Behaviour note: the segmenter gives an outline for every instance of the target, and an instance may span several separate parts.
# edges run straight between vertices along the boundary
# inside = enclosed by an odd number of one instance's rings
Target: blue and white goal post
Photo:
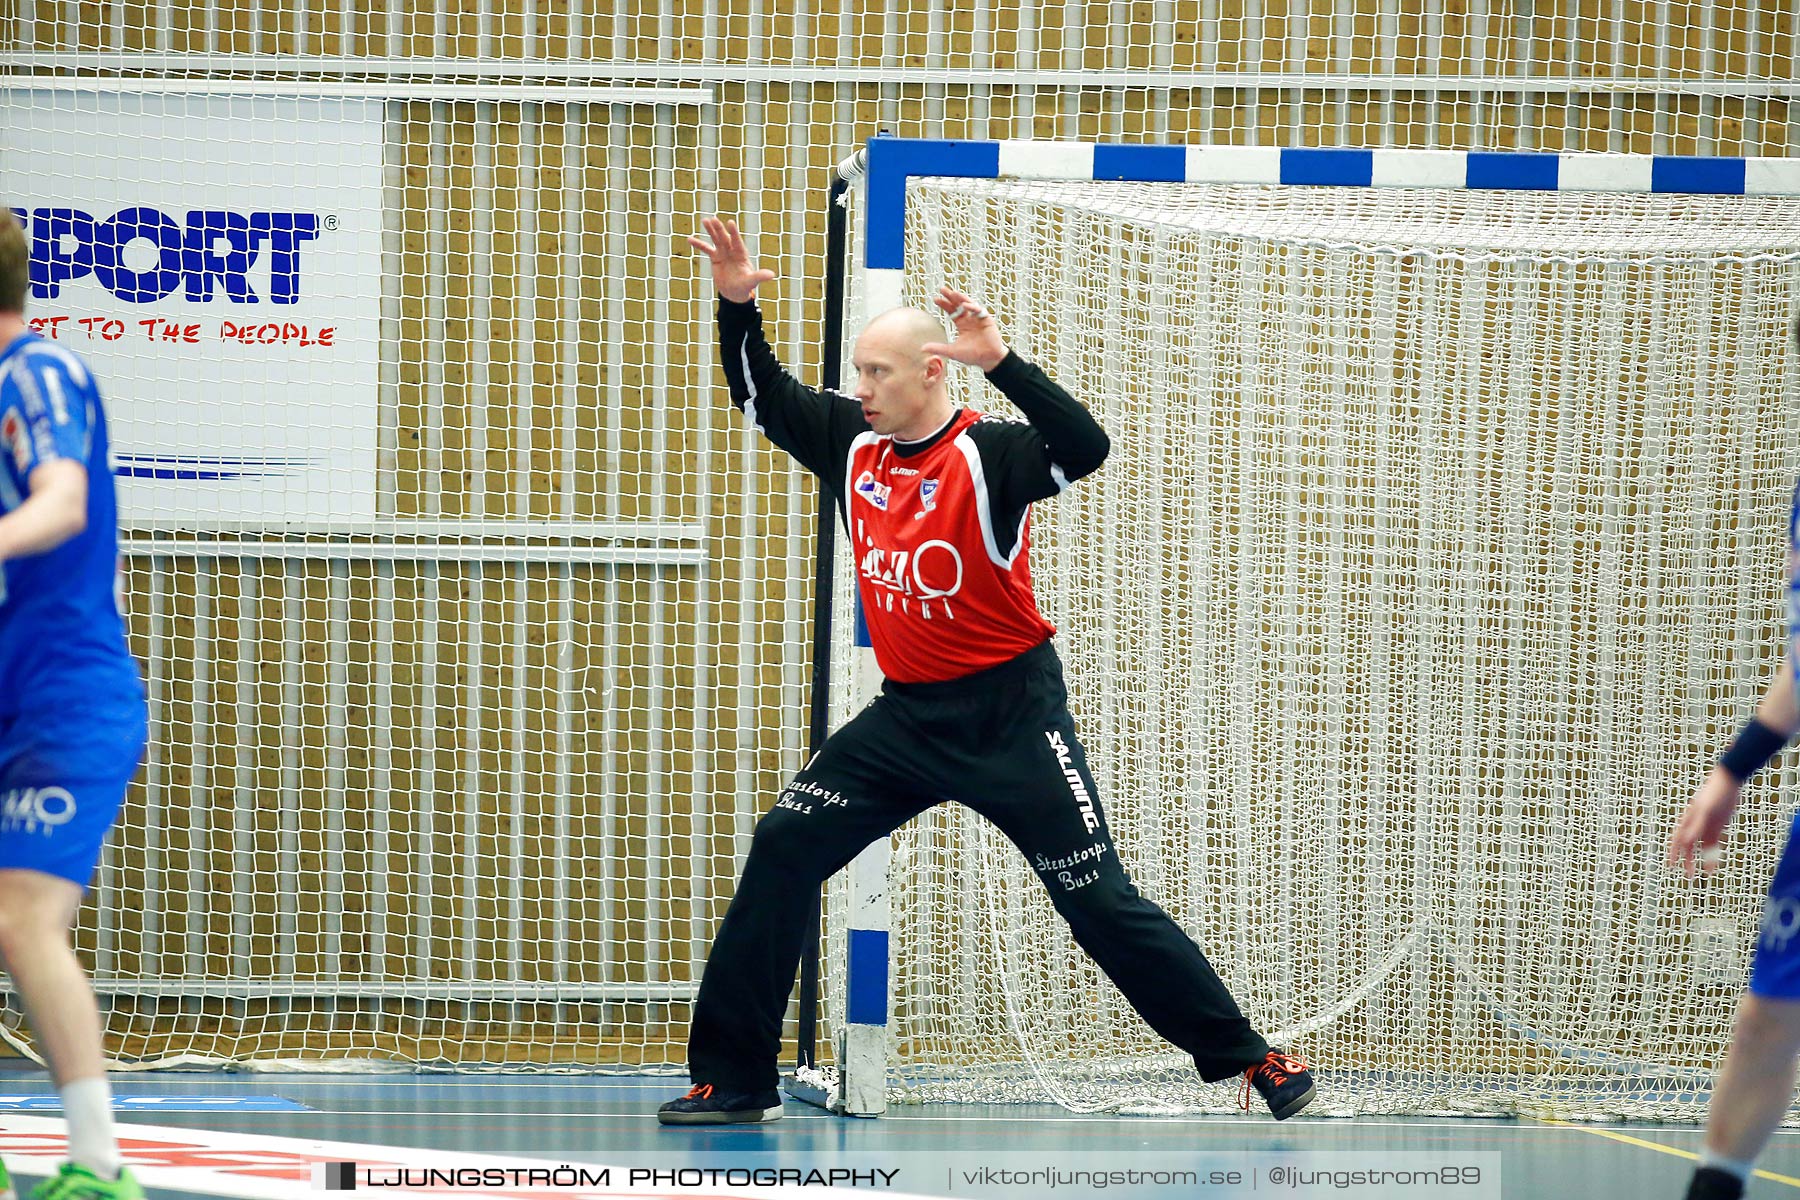
[[[1362,189],[1415,189],[1800,197],[1800,159],[1529,152],[1101,144],[1042,141],[959,141],[907,139],[881,135],[838,165],[833,204],[848,204],[855,230],[840,345],[826,359],[845,373],[856,334],[873,317],[952,280],[908,280],[908,189],[918,180],[1069,181]],[[853,1116],[883,1113],[895,1069],[894,987],[897,950],[889,934],[890,841],[882,840],[855,860],[831,891],[833,959],[823,983],[838,1072],[803,1096]],[[833,622],[842,653],[833,655],[830,707],[834,728],[871,699],[881,682],[859,613],[852,615],[853,565],[838,563],[837,615],[821,611],[819,619]],[[1000,297],[977,295],[1006,321],[1009,315]]]

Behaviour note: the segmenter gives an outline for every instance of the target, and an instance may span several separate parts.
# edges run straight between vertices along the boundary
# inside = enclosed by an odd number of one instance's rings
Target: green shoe
[[[17,1200],[17,1195],[9,1175],[6,1170],[3,1163],[0,1163],[0,1200]]]
[[[129,1170],[122,1167],[116,1180],[104,1180],[88,1168],[64,1162],[55,1176],[50,1177],[33,1189],[30,1200],[144,1200],[145,1193]]]

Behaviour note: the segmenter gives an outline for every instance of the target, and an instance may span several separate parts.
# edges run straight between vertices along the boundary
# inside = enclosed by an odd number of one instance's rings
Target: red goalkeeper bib
[[[985,376],[1027,419],[1004,420],[962,409],[932,437],[910,445],[872,431],[857,401],[836,392],[807,389],[782,368],[766,341],[757,308],[720,299],[721,360],[734,404],[772,441],[821,478],[843,516],[857,573],[861,606],[880,668],[888,678],[904,684],[958,679],[1015,658],[1052,637],[1054,629],[1037,610],[1028,563],[1030,505],[1055,496],[1102,465],[1111,441],[1089,412],[1034,365],[1010,352]]]
[[[864,618],[879,666],[886,677],[902,683],[941,681],[964,676],[1009,660],[1045,641],[1056,632],[1037,609],[1028,564],[1030,507],[1024,508],[1014,528],[996,530],[979,438],[969,433],[983,415],[965,409],[923,451],[908,453],[889,436],[864,431],[853,440],[847,457],[845,507]]]

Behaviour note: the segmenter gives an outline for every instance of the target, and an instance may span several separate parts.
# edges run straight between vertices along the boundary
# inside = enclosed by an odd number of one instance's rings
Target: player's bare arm
[[[85,466],[72,460],[58,459],[38,465],[29,475],[30,494],[18,508],[0,518],[0,561],[44,553],[54,549],[80,534],[86,528],[88,479]]]
[[[1717,850],[1741,799],[1744,779],[1722,762],[1714,765],[1678,818],[1669,842],[1666,861],[1669,867],[1680,867],[1690,879],[1697,868],[1709,873],[1717,869],[1719,861]],[[1800,708],[1796,704],[1793,664],[1785,656],[1758,705],[1756,723],[1771,731],[1783,744],[1800,731]]]

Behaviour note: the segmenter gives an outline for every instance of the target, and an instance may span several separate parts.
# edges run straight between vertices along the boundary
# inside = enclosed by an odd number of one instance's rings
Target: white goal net
[[[1686,886],[1659,866],[1670,823],[1782,654],[1779,617],[1788,492],[1800,460],[1784,333],[1800,283],[1800,211],[1792,201],[1629,195],[923,180],[909,194],[906,289],[915,304],[946,280],[989,303],[1013,344],[1092,407],[1115,440],[1110,462],[1036,515],[1033,576],[1060,637],[1076,713],[1128,871],[1201,944],[1260,1029],[1320,1065],[1324,1110],[1689,1115],[1724,1043],[1782,824],[1779,771],[1752,786],[1719,879]],[[1073,943],[1021,856],[968,811],[947,805],[900,832],[894,850],[898,1079],[912,1098],[1051,1099],[1074,1108],[1231,1104],[1153,1033]],[[968,403],[1005,407],[962,375]]]

